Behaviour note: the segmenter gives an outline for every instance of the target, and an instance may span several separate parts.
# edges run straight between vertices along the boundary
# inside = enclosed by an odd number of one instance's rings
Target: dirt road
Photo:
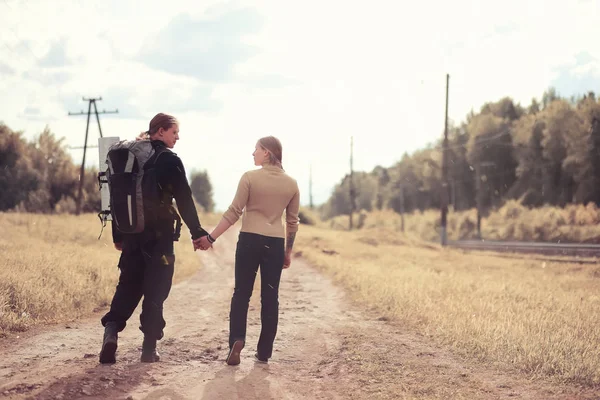
[[[205,267],[189,280],[174,286],[165,308],[167,324],[165,339],[158,344],[163,360],[154,364],[140,364],[141,333],[138,329],[138,313],[120,336],[117,365],[99,365],[97,356],[103,331],[97,317],[66,326],[62,325],[3,340],[0,344],[0,397],[11,399],[33,398],[38,399],[249,399],[457,399],[587,399],[598,398],[597,393],[539,383],[532,383],[516,374],[466,362],[444,349],[433,345],[423,338],[352,304],[342,290],[299,258],[294,259],[292,267],[283,273],[280,298],[280,322],[274,356],[268,365],[254,363],[253,356],[260,326],[259,293],[255,293],[251,302],[247,342],[240,366],[232,367],[226,365],[229,304],[233,286],[233,251],[238,236],[232,230],[222,237],[214,250],[201,254]]]

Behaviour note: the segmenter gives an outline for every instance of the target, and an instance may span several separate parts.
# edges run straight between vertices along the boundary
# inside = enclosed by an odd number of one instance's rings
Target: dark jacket
[[[179,157],[174,153],[167,149],[158,158],[155,165],[158,183],[162,198],[165,204],[171,205],[174,198],[178,210],[184,222],[190,231],[193,240],[208,234],[201,226],[192,196],[191,189],[188,183],[184,167]],[[123,239],[123,234],[116,229],[112,223],[113,243],[120,243]],[[172,229],[173,223],[173,218],[165,215],[164,222],[166,229]],[[153,139],[152,144],[155,149],[159,147],[166,147],[162,141]]]

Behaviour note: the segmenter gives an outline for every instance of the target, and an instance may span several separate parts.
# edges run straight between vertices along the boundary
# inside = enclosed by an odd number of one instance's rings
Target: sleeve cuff
[[[201,227],[197,227],[197,228],[191,231],[191,234],[192,240],[195,240],[203,236],[209,235],[208,234],[208,232]]]

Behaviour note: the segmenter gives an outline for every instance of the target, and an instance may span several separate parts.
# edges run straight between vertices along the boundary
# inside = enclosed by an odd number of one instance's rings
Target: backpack
[[[152,227],[156,221],[161,207],[165,207],[161,198],[161,193],[157,179],[155,165],[160,155],[168,150],[163,147],[154,148],[149,140],[135,140],[131,141],[123,140],[110,145],[106,158],[107,169],[105,173],[100,172],[99,177],[100,182],[107,183],[109,188],[109,210],[100,213],[111,214],[113,223],[118,231],[125,234],[141,233],[147,228]],[[104,179],[100,178],[104,175]]]

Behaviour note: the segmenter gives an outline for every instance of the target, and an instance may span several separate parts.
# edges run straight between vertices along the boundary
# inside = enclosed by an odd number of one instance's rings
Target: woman
[[[260,265],[261,283],[261,331],[255,358],[261,362],[267,362],[271,357],[278,324],[278,295],[280,279],[283,268],[289,268],[291,261],[291,254],[299,222],[299,189],[296,181],[285,173],[282,167],[282,147],[280,141],[271,135],[260,139],[257,143],[253,155],[255,165],[263,168],[244,173],[240,180],[234,200],[214,230],[207,236],[195,241],[200,248],[207,249],[232,225],[243,215],[241,227],[235,255],[235,286],[231,304],[230,316],[229,353],[226,361],[228,365],[236,365],[240,363],[240,353],[245,344],[248,307],[257,271]],[[285,209],[286,215],[286,228],[285,233],[281,218]]]
[[[118,332],[122,331],[143,296],[140,330],[144,333],[141,358],[142,363],[160,361],[155,343],[163,337],[163,330],[166,325],[163,316],[163,305],[171,289],[175,258],[174,251],[174,240],[178,240],[179,232],[174,229],[174,223],[179,220],[177,213],[171,204],[174,198],[185,223],[191,232],[192,241],[208,234],[201,226],[192,197],[182,162],[176,154],[170,151],[179,139],[179,124],[173,116],[159,113],[150,122],[148,131],[143,133],[132,146],[144,146],[144,151],[150,156],[144,165],[145,177],[151,167],[156,178],[155,187],[160,204],[154,204],[145,217],[147,223],[143,232],[127,234],[120,232],[113,221],[113,241],[116,249],[122,251],[118,265],[120,270],[119,280],[109,311],[101,320],[105,330],[100,357],[100,363],[115,363]],[[148,199],[144,197],[146,210]]]

